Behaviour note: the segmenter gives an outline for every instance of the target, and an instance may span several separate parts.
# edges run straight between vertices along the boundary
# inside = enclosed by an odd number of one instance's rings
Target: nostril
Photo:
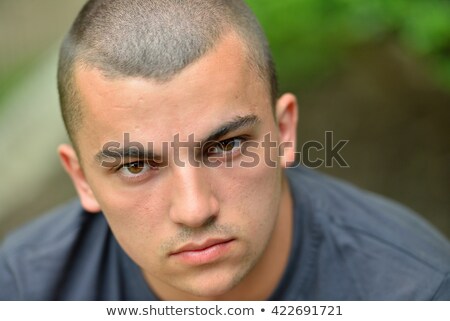
[[[203,226],[206,227],[213,225],[216,219],[216,216],[211,216],[204,222]]]

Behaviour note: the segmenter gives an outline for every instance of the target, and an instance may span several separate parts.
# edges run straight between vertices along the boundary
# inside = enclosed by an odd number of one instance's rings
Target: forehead
[[[244,47],[236,36],[230,32],[211,51],[168,81],[163,83],[148,79],[130,77],[114,79],[108,79],[97,68],[85,68],[77,66],[75,73],[75,79],[82,107],[83,121],[77,138],[81,149],[83,145],[88,148],[95,149],[110,141],[119,141],[128,132],[133,140],[162,141],[171,141],[176,133],[186,137],[191,134],[204,135],[209,130],[235,117],[251,113],[260,115],[270,113],[271,99],[264,83],[250,67]]]

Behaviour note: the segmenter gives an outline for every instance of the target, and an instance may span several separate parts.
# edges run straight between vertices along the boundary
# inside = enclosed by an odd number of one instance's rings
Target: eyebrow
[[[232,120],[224,124],[215,130],[206,138],[201,140],[201,147],[207,142],[216,141],[231,132],[239,130],[253,127],[260,123],[260,119],[255,115],[251,114],[244,116],[237,116]]]
[[[111,146],[111,150],[109,147],[103,149],[96,154],[94,158],[97,162],[101,164],[106,161],[112,158],[116,160],[118,159],[122,160],[123,159],[158,159],[161,157],[156,154],[154,154],[152,150],[146,150],[142,148],[138,148],[137,146],[133,145],[131,146],[122,148],[116,147]]]
[[[120,147],[120,143],[115,142],[106,147],[109,143],[105,144],[103,149],[97,153],[94,157],[97,162],[101,163],[106,160],[111,158],[116,159],[118,158],[123,159],[143,159],[163,159],[160,155],[155,154],[152,150],[146,150],[135,145]],[[235,131],[253,127],[260,123],[259,117],[253,114],[250,114],[245,116],[237,116],[231,120],[223,124],[202,140],[200,146],[204,146],[206,143],[220,140],[224,136]],[[140,142],[139,146],[144,147]],[[118,146],[114,145],[118,144]]]

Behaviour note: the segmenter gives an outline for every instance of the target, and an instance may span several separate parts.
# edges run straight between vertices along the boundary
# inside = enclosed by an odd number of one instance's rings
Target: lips
[[[225,255],[231,248],[232,244],[234,243],[234,239],[209,239],[204,242],[200,243],[190,243],[183,246],[168,255],[174,259],[190,265],[197,265],[210,263],[217,260],[221,257]]]

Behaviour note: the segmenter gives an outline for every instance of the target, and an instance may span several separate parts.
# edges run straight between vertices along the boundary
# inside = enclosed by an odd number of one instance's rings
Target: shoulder
[[[374,299],[430,299],[445,290],[441,287],[447,287],[450,270],[450,243],[425,221],[409,209],[399,204],[341,181],[305,168],[288,169],[288,177],[295,193],[294,198],[306,199],[310,204],[311,223],[317,225],[322,241],[322,250],[334,258],[335,269],[342,269],[353,283],[355,290],[365,294]]]
[[[48,287],[52,278],[56,280],[58,273],[63,270],[66,259],[81,230],[89,218],[89,214],[85,213],[77,200],[58,208],[7,236],[0,248],[0,299],[10,299],[14,300],[29,299],[47,299],[40,296],[45,292],[37,289]]]
[[[55,240],[62,240],[70,237],[71,235],[76,233],[76,229],[82,225],[83,218],[83,210],[78,200],[63,205],[43,215],[37,219],[18,229],[6,237],[2,245],[3,250],[8,252],[15,251],[19,251],[26,248],[32,248],[36,247],[40,248],[48,244],[54,244]]]

